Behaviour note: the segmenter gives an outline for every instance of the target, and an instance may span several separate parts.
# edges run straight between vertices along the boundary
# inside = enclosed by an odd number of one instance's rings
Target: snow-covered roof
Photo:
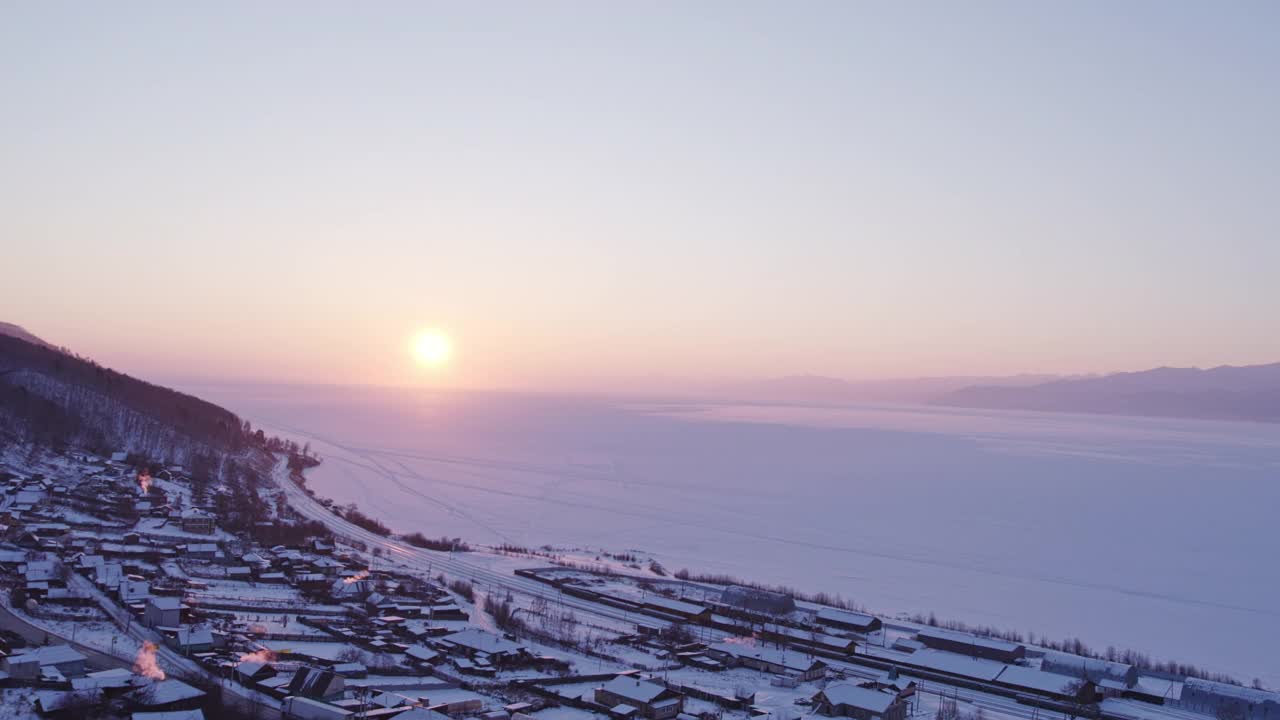
[[[911,662],[921,666],[990,682],[996,679],[1006,666],[1002,663],[933,649],[923,649],[911,654]]]
[[[141,705],[151,707],[165,705],[204,696],[204,692],[177,679],[170,678],[156,681],[147,686],[142,687],[132,693],[133,699]]]
[[[42,666],[84,661],[88,659],[69,645],[63,644],[61,645],[52,645],[35,648],[24,649],[9,658],[10,662],[35,660]]]
[[[763,647],[735,642],[723,642],[711,645],[710,650],[742,659],[751,659],[781,667],[787,670],[802,672],[809,670],[817,661],[798,652],[774,647]]]
[[[148,604],[160,610],[179,610],[181,606],[181,602],[178,598],[169,596],[153,596],[148,600]]]
[[[439,652],[421,645],[413,645],[405,651],[406,655],[415,659],[425,661],[429,661],[439,656]]]
[[[513,653],[520,651],[522,646],[496,635],[477,628],[467,628],[463,630],[443,637],[442,641],[473,650],[490,654]]]
[[[828,702],[834,705],[844,705],[869,711],[876,714],[882,714],[894,703],[896,696],[888,693],[868,688],[860,687],[851,683],[838,683],[827,686],[822,692]]]
[[[696,615],[705,612],[707,608],[704,606],[680,600],[666,598],[661,596],[650,596],[645,599],[645,604],[683,614]]]
[[[209,628],[201,626],[195,627],[184,627],[180,628],[177,634],[179,646],[212,644],[213,640],[212,633]]]
[[[922,640],[927,638],[941,640],[978,647],[982,647],[1003,652],[1012,652],[1024,647],[1020,644],[993,638],[983,637],[967,633],[934,628],[925,628],[917,631],[917,637]]]
[[[864,626],[874,623],[877,619],[872,615],[841,610],[833,608],[824,608],[818,611],[816,615],[819,620],[837,624]]]
[[[634,676],[623,675],[614,678],[602,686],[602,689],[616,695],[641,704],[648,704],[652,702],[667,690],[664,686],[644,680]]]
[[[85,677],[71,679],[72,690],[81,690],[99,688],[125,688],[133,684],[135,676],[130,670],[123,668],[116,668],[87,674]]]
[[[1017,687],[1030,689],[1042,692],[1064,696],[1074,694],[1072,685],[1083,681],[1079,678],[1016,665],[1006,665],[1004,670],[998,677],[998,682]]]
[[[1041,664],[1041,669],[1048,672],[1093,680],[1104,678],[1125,681],[1136,679],[1136,672],[1133,666],[1129,664],[1104,660],[1055,651],[1045,651]]]
[[[1280,694],[1269,691],[1188,677],[1183,683],[1184,694],[1188,690],[1236,699],[1252,704],[1262,704],[1267,703],[1280,704]]]

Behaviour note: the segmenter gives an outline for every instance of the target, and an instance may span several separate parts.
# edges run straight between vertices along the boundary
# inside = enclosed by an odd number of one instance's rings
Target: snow
[[[1139,650],[1278,685],[1280,677],[1271,649],[1280,645],[1280,575],[1264,573],[1275,538],[1273,509],[1279,505],[1280,425],[906,407],[658,406],[583,398],[311,388],[236,389],[198,388],[261,425],[311,442],[325,463],[307,473],[310,488],[340,503],[353,502],[398,529],[462,537],[473,542],[620,550],[638,547],[655,554],[670,571],[682,567],[841,594],[879,614],[936,612],[941,617]]]

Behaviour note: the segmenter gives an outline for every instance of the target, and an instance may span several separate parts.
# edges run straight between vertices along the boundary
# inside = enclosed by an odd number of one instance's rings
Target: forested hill
[[[248,441],[244,426],[235,414],[207,401],[125,375],[44,344],[33,343],[11,334],[0,333],[0,440],[35,442],[53,447],[75,445],[105,452],[125,451],[168,462],[187,464],[199,455],[218,456],[242,449]]]

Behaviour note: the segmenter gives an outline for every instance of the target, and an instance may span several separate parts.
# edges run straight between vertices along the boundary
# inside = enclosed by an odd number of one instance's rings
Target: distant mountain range
[[[987,385],[1006,387],[1021,387],[1040,384],[1062,376],[1029,374],[1013,376],[974,376],[934,377],[855,381],[812,375],[791,376],[742,382],[720,386],[710,391],[713,396],[756,402],[814,404],[820,405],[877,402],[894,402],[927,403],[947,394],[970,386]]]
[[[1280,363],[1254,366],[1223,366],[1210,369],[1164,367],[1145,371],[1096,376],[1021,375],[1004,377],[944,377],[867,381],[850,381],[814,375],[781,377],[721,386],[710,393],[715,397],[742,401],[787,404],[830,405],[887,402],[976,408],[1280,422]]]
[[[1210,369],[1164,367],[1140,372],[1119,373],[1100,377],[1058,380],[1025,387],[1012,387],[995,384],[977,384],[940,395],[931,401],[938,405],[993,409],[1010,409],[1210,419],[1280,422],[1280,363],[1252,366],[1222,366]]]

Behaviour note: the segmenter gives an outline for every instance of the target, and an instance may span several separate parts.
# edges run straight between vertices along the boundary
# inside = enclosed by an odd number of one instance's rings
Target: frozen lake
[[[345,388],[188,387],[255,422],[309,440],[326,462],[308,474],[310,485],[323,496],[357,505],[399,530],[454,535],[478,542],[639,549],[656,554],[668,568],[728,573],[765,582],[839,593],[877,612],[935,612],[941,617],[1083,640],[1093,647],[1129,647],[1280,686],[1280,526],[1280,425],[901,407],[824,408],[623,401],[538,395],[435,393]]]

